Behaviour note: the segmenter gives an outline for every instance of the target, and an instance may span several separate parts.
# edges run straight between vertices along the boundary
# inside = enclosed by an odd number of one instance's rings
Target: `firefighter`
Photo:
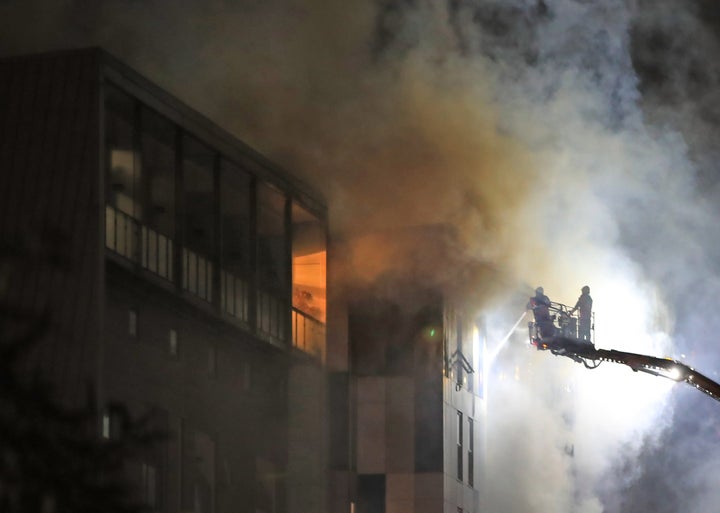
[[[551,337],[555,334],[555,328],[550,313],[550,307],[551,303],[549,298],[544,294],[544,290],[541,286],[536,288],[535,292],[535,296],[531,297],[527,305],[527,308],[533,311],[535,322],[539,329],[542,338]]]
[[[590,289],[587,285],[582,287],[580,296],[577,301],[575,307],[571,310],[571,314],[577,311],[579,312],[578,329],[578,339],[591,341],[592,315],[592,305],[593,301],[590,295]]]

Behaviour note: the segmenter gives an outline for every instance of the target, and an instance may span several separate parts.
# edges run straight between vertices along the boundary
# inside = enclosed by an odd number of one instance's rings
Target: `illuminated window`
[[[303,350],[322,358],[325,350],[325,328],[327,305],[327,245],[325,224],[297,204],[293,204],[292,213],[292,275],[293,297],[293,344]]]

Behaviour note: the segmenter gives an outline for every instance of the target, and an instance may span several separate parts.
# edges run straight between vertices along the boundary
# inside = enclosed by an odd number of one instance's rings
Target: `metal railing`
[[[227,271],[221,269],[221,307],[223,311],[233,317],[245,322],[249,322],[249,294],[247,281]]]
[[[139,263],[143,268],[171,282],[173,274],[173,243],[172,239],[141,223],[136,219],[125,213],[107,204],[105,219],[106,226],[105,233],[105,241],[106,247],[121,256],[135,263]]]
[[[141,263],[142,267],[158,275],[167,280],[172,280],[173,274],[173,241],[166,236],[148,227],[143,225],[140,230],[141,238]]]
[[[123,257],[134,262],[138,262],[138,241],[139,223],[133,218],[127,214],[108,205],[106,209],[105,224],[106,222],[105,237],[105,241],[106,247]]]
[[[326,325],[294,307],[292,310],[292,338],[293,346],[318,357],[319,359],[324,360],[325,347],[326,343]]]
[[[208,302],[212,302],[212,284],[214,267],[212,261],[187,248],[183,248],[182,253],[183,272],[182,275],[182,288]]]
[[[172,239],[141,223],[129,215],[107,204],[106,209],[105,245],[111,251],[155,274],[169,281],[173,280],[173,257],[175,245]],[[286,337],[287,302],[266,291],[258,290],[256,297],[256,320],[257,333],[262,337],[281,344],[285,343]],[[213,276],[215,269],[211,260],[187,248],[182,248],[182,288],[208,302],[213,302]],[[292,308],[292,345],[323,360],[325,356],[326,325],[296,308]],[[220,306],[223,312],[246,323],[250,322],[250,288],[247,280],[220,269]]]
[[[285,329],[286,302],[267,292],[258,289],[257,298],[257,314],[256,318],[258,334],[264,337],[283,344],[285,340],[286,327]]]

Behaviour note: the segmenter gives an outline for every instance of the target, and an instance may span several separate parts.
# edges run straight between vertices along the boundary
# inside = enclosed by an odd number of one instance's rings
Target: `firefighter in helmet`
[[[536,288],[535,295],[531,297],[527,305],[527,308],[533,311],[535,322],[539,329],[541,337],[552,337],[555,333],[555,329],[552,318],[550,314],[550,307],[551,303],[549,298],[544,294],[544,290],[541,286]]]
[[[578,337],[582,340],[591,341],[592,315],[592,307],[593,301],[590,295],[590,289],[587,285],[582,287],[580,296],[577,301],[575,307],[571,310],[571,314],[578,310]]]

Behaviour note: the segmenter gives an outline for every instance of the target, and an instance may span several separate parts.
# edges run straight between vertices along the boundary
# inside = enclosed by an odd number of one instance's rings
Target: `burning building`
[[[139,499],[153,511],[246,512],[321,511],[324,507],[324,447],[326,331],[326,208],[322,199],[306,186],[102,50],[90,49],[2,60],[0,67],[0,121],[2,128],[0,191],[2,198],[2,291],[4,304],[47,314],[49,328],[31,356],[28,368],[53,384],[55,396],[67,405],[83,403],[89,382],[98,407],[97,436],[112,440],[122,428],[121,417],[106,405],[123,403],[132,415],[152,414],[153,425],[169,435],[165,441],[126,464]]]
[[[140,500],[153,511],[223,512],[380,511],[479,511],[483,417],[482,349],[473,312],[465,311],[438,278],[437,263],[454,251],[448,227],[411,229],[393,233],[349,238],[332,245],[328,259],[327,210],[321,196],[107,53],[98,48],[5,59],[0,65],[2,148],[3,241],[2,293],[5,304],[48,313],[50,328],[29,358],[28,367],[52,383],[56,397],[69,406],[84,402],[88,382],[97,406],[97,438],[112,440],[122,431],[122,417],[110,405],[123,404],[132,415],[148,415],[168,439],[127,462],[126,470]],[[328,300],[328,275],[366,269],[371,253],[384,262],[403,261],[402,271],[349,281]],[[362,258],[365,266],[353,266],[352,258]]]
[[[454,261],[453,233],[445,226],[427,226],[358,236],[337,244],[346,265],[354,266],[357,260],[380,259],[388,265],[371,280],[364,276],[362,284],[348,285],[347,297],[350,389],[350,462],[354,483],[351,489],[351,501],[357,513],[394,512],[480,511],[482,479],[485,414],[483,355],[483,324],[476,312],[466,306],[466,297],[451,286],[443,266]]]

